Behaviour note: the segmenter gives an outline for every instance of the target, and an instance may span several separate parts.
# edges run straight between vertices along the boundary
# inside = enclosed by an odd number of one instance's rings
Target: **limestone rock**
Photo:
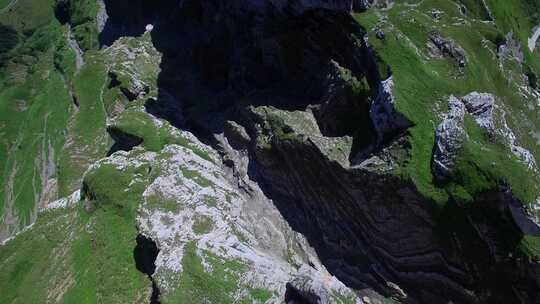
[[[460,47],[453,41],[449,39],[445,38],[438,33],[435,32],[430,34],[429,39],[427,43],[428,50],[432,57],[450,57],[455,60],[459,67],[465,67],[467,63],[467,58],[464,50]]]
[[[477,124],[489,134],[493,132],[494,127],[493,118],[493,112],[495,104],[495,99],[494,95],[487,93],[483,93],[473,92],[461,98],[467,110],[467,112],[471,114],[475,120]]]
[[[359,10],[361,11],[366,10],[373,7],[388,8],[392,7],[395,1],[393,0],[354,0],[354,4],[353,6],[355,10]]]
[[[449,99],[449,111],[446,117],[441,124],[437,127],[435,137],[435,148],[433,156],[432,170],[435,177],[441,181],[447,179],[451,173],[455,165],[460,151],[467,136],[464,126],[465,107],[463,103],[452,95]]]
[[[511,153],[515,155],[521,162],[527,166],[529,170],[538,171],[538,167],[534,155],[529,151],[523,147],[519,145],[518,139],[516,135],[509,125],[506,119],[506,111],[500,107],[499,112],[499,117],[498,122],[499,126],[496,131],[496,134],[503,138],[506,144],[510,149]]]
[[[315,304],[334,303],[346,301],[360,304],[363,302],[356,297],[353,293],[334,277],[329,274],[324,274],[309,266],[302,266],[298,271],[298,272],[287,285],[287,293],[285,297],[285,301],[290,304],[297,303],[306,303]]]
[[[396,133],[409,128],[412,124],[407,118],[395,109],[395,102],[393,92],[394,81],[392,77],[382,81],[378,84],[376,96],[373,101],[370,110],[370,116],[378,135],[378,141],[379,143]]]
[[[521,48],[521,44],[514,37],[513,33],[509,32],[505,37],[505,43],[499,46],[498,53],[498,57],[501,59],[507,59],[507,58],[516,60],[520,64],[522,64],[524,60],[524,56],[523,52]]]
[[[251,140],[250,136],[247,133],[244,127],[233,121],[227,121],[225,125],[224,134],[233,147],[237,149],[244,148],[248,145]]]

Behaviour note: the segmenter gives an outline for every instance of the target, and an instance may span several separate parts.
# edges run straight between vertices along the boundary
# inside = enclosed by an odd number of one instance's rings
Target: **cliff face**
[[[41,75],[56,75],[70,109],[55,130],[65,128],[66,140],[39,155],[43,183],[30,221],[17,224],[17,211],[22,202],[17,196],[17,161],[5,175],[6,193],[1,228],[9,227],[6,238],[37,219],[34,226],[0,247],[1,289],[8,288],[16,276],[24,277],[23,287],[35,286],[38,301],[16,288],[0,297],[0,303],[79,301],[123,303],[447,303],[534,303],[540,301],[540,265],[538,261],[538,170],[535,159],[540,147],[534,139],[540,125],[536,120],[538,93],[534,75],[539,72],[538,53],[520,47],[530,39],[505,19],[503,1],[444,1],[440,3],[378,1],[252,0],[217,1],[173,0],[152,2],[107,0],[100,2],[57,1],[53,28],[61,32],[52,45],[33,56],[51,60],[39,67]],[[515,15],[527,11],[528,1],[513,5]],[[22,254],[33,242],[42,252]],[[538,17],[528,14],[527,27]],[[26,262],[28,270],[18,270]]]

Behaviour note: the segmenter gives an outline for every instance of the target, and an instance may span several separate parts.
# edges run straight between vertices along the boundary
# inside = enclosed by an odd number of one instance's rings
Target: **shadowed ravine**
[[[150,304],[159,304],[159,290],[152,276],[154,273],[156,268],[155,263],[159,250],[155,242],[148,238],[142,235],[138,235],[136,239],[137,245],[134,250],[133,255],[136,265],[137,270],[147,275],[152,283],[152,292],[150,300]]]

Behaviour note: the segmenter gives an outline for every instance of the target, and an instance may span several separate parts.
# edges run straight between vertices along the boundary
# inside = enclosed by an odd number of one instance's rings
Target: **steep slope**
[[[2,191],[0,240],[6,242],[0,249],[0,291],[1,303],[389,303],[534,303],[540,300],[540,178],[536,159],[540,152],[538,74],[540,70],[540,52],[535,46],[540,4],[534,1],[346,1],[246,1],[83,1],[61,0],[48,3],[20,0],[0,12],[3,36],[0,54],[3,87],[0,92],[2,147],[0,160]],[[31,24],[22,21],[22,10],[35,15]]]

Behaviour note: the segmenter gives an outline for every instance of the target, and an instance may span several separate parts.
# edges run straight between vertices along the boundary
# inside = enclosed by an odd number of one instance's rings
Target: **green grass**
[[[27,77],[24,83],[4,87],[0,92],[0,131],[2,135],[0,151],[0,167],[2,174],[0,181],[2,185],[8,181],[11,174],[15,172],[15,180],[13,190],[15,197],[15,205],[24,223],[28,223],[30,215],[34,209],[36,199],[35,195],[40,192],[41,179],[40,172],[45,169],[44,161],[50,157],[55,162],[64,142],[64,133],[70,113],[70,98],[61,74],[52,68],[52,61],[50,53],[42,56],[42,60],[35,68],[35,72]],[[3,195],[0,203],[0,214],[3,207]],[[0,191],[4,195],[4,186]]]
[[[107,118],[102,99],[102,91],[105,85],[105,66],[100,60],[93,57],[89,57],[89,62],[75,77],[73,81],[73,88],[79,104],[79,108],[69,122],[69,130],[68,135],[71,141],[70,148],[63,151],[60,159],[59,186],[59,191],[61,195],[66,195],[75,189],[80,186],[80,180],[84,172],[90,164],[105,156],[112,143],[110,138],[106,130],[106,122]]]
[[[40,27],[48,24],[55,19],[54,16],[54,0],[18,0],[16,4],[9,10],[1,14],[0,15],[0,23],[11,26],[16,29],[20,33],[29,36],[33,31]]]
[[[118,120],[115,122],[114,126],[123,132],[143,139],[143,144],[146,149],[152,151],[160,151],[163,147],[166,141],[164,134],[148,114],[143,112],[130,110],[128,109],[122,113]]]
[[[273,294],[272,292],[266,289],[258,288],[249,288],[249,293],[253,301],[257,303],[264,303],[270,299],[272,298]]]
[[[461,157],[457,164],[456,176],[452,180],[464,187],[471,197],[482,192],[497,188],[498,185],[503,185],[507,184],[512,185],[513,192],[521,194],[521,199],[526,202],[532,202],[536,200],[538,192],[537,186],[539,182],[538,178],[531,177],[526,167],[517,160],[516,157],[500,146],[489,142],[484,133],[472,120],[468,115],[466,118],[466,127],[471,140],[467,142]]]
[[[87,73],[81,73],[75,85],[75,91],[81,101],[81,110],[75,119],[70,119],[72,112],[72,104],[70,91],[74,77],[75,56],[67,44],[65,37],[65,29],[54,18],[51,1],[39,1],[19,0],[12,10],[0,15],[0,22],[16,31],[17,45],[6,36],[1,58],[8,62],[4,68],[0,68],[0,117],[0,168],[2,173],[0,177],[0,215],[6,202],[4,197],[13,192],[15,211],[19,216],[21,225],[29,224],[41,191],[42,184],[47,182],[41,177],[46,168],[50,167],[48,178],[59,178],[60,195],[64,196],[69,194],[78,187],[77,182],[86,168],[60,161],[74,151],[63,149],[70,127],[70,122],[84,122],[86,126],[77,125],[80,136],[75,136],[78,141],[86,135],[86,139],[94,148],[96,142],[106,144],[106,140],[99,140],[89,136],[88,130],[97,130],[95,120],[85,121],[85,119],[99,114],[95,107],[85,105],[99,101],[100,89],[91,86],[92,80]],[[4,187],[14,173],[13,191],[6,192]],[[101,157],[105,154],[108,147],[103,147],[99,153],[88,153],[90,157],[97,154]],[[86,144],[79,141],[80,146]]]
[[[98,34],[96,20],[98,9],[97,1],[89,0],[68,0],[66,5],[67,9],[66,13],[69,20],[67,20],[72,27],[75,39],[77,40],[82,50],[87,50],[96,49],[99,47]]]
[[[6,8],[4,7],[8,7],[6,6],[11,3],[12,0],[0,0],[0,10]]]
[[[540,237],[536,236],[523,236],[523,237],[520,242],[519,245],[520,250],[536,260],[540,260]]]
[[[135,168],[131,167],[121,170],[111,165],[104,164],[98,167],[87,174],[84,181],[84,196],[86,200],[94,203],[96,208],[89,216],[85,225],[86,229],[72,245],[75,273],[78,278],[77,283],[66,295],[64,303],[108,303],[145,302],[149,297],[150,282],[145,275],[137,270],[133,256],[133,250],[136,245],[135,239],[138,233],[135,224],[136,210],[142,202],[142,194],[146,186],[146,174],[150,171],[145,167]],[[143,177],[139,183],[132,183],[136,176]]]
[[[462,151],[452,182],[444,185],[436,185],[431,172],[431,160],[434,143],[434,131],[440,120],[438,114],[447,110],[446,99],[449,95],[462,96],[473,91],[493,93],[498,97],[497,103],[504,103],[508,122],[520,140],[520,144],[536,155],[540,155],[539,147],[529,133],[530,128],[539,129],[540,125],[536,111],[530,111],[515,87],[507,82],[506,75],[499,70],[497,59],[491,53],[496,50],[495,42],[511,29],[523,44],[530,33],[531,25],[526,13],[521,6],[507,1],[487,1],[497,21],[497,27],[462,16],[451,1],[426,0],[413,10],[398,3],[387,14],[388,20],[394,27],[383,25],[387,38],[382,41],[375,38],[373,30],[369,32],[370,42],[380,56],[392,69],[395,86],[396,108],[415,124],[409,130],[410,158],[396,173],[405,179],[412,180],[422,194],[438,203],[440,214],[447,214],[448,200],[469,203],[484,191],[497,189],[504,185],[510,185],[514,195],[525,203],[532,203],[539,194],[538,186],[540,182],[538,175],[530,171],[513,156],[508,147],[488,138],[470,118],[466,117],[466,126],[470,139]],[[423,59],[427,54],[425,46],[429,33],[435,31],[451,38],[467,52],[468,65],[460,71],[451,59]],[[379,11],[374,10],[355,16],[358,22],[370,29],[379,26]],[[455,213],[453,224],[444,229],[451,231],[457,229],[458,219],[467,215],[462,211]],[[444,11],[440,22],[433,21],[428,12],[433,9]],[[516,234],[505,237],[512,251],[520,236]],[[531,253],[535,243],[523,241],[524,247]],[[455,18],[466,18],[470,24],[455,24]],[[502,220],[494,215],[489,218],[490,223],[496,225]],[[539,61],[528,56],[528,64],[534,68]],[[469,226],[465,230],[461,235],[465,236],[472,233]],[[505,228],[500,228],[498,232],[504,235]],[[514,68],[516,75],[522,71]],[[485,47],[483,40],[490,41]],[[423,54],[418,56],[416,48]]]
[[[503,1],[505,0],[486,0],[494,16],[496,24],[501,31],[505,33],[512,32],[521,44],[525,57],[525,62],[538,76],[540,73],[540,61],[537,53],[535,54],[530,52],[527,45],[528,38],[532,35],[532,30],[535,26],[540,25],[540,2],[533,0]]]
[[[458,2],[462,4],[466,7],[468,11],[467,13],[472,15],[472,17],[479,18],[482,20],[487,20],[489,16],[489,14],[486,8],[481,0],[458,0]]]
[[[415,124],[410,130],[411,158],[401,173],[404,177],[412,179],[423,194],[444,205],[448,198],[447,192],[454,196],[459,193],[452,193],[455,188],[443,189],[435,186],[431,171],[431,158],[434,141],[434,130],[439,122],[435,108],[436,103],[442,104],[445,112],[444,99],[451,94],[459,96],[475,91],[494,93],[514,111],[524,111],[524,106],[514,88],[508,85],[504,76],[498,69],[498,63],[494,61],[489,50],[481,45],[485,34],[493,35],[498,31],[484,24],[473,21],[470,29],[463,30],[464,25],[455,25],[442,27],[422,12],[435,8],[443,10],[448,21],[459,15],[457,8],[448,1],[424,1],[418,10],[410,10],[397,6],[388,13],[390,21],[419,49],[424,49],[430,31],[437,31],[452,38],[467,51],[469,63],[461,73],[450,60],[432,60],[424,62],[409,45],[404,37],[398,37],[396,32],[387,33],[387,39],[381,41],[374,38],[370,40],[381,57],[393,70],[396,89],[397,108]],[[534,181],[536,177],[519,166],[516,159],[501,161],[502,147],[492,148],[486,157],[480,158],[480,145],[470,146],[468,153],[464,154],[465,162],[472,163],[481,170],[488,170],[493,174],[491,179],[508,181],[514,188],[515,194],[526,202],[532,202],[532,196],[530,189],[522,185],[517,177],[524,178]],[[367,23],[368,28],[376,25],[378,18],[375,18],[376,12],[368,12],[366,17],[362,14],[356,16],[358,21]],[[480,163],[482,159],[499,160],[497,169],[492,169],[484,163]],[[469,170],[462,170],[464,180],[476,181],[474,176],[467,177]],[[466,185],[470,189],[477,186]],[[508,149],[503,153],[510,154]],[[532,149],[532,145],[525,146]]]
[[[197,250],[196,242],[190,242],[185,245],[184,254],[182,261],[182,272],[179,285],[174,293],[162,299],[162,303],[166,304],[179,303],[202,303],[207,302],[216,304],[221,303],[234,303],[233,294],[239,290],[240,285],[239,280],[241,274],[247,270],[245,265],[238,261],[223,259],[208,252],[203,252],[205,262],[212,266],[212,271],[207,273],[202,263],[202,259]]]
[[[138,233],[135,224],[136,209],[142,201],[142,193],[145,188],[144,178],[148,168],[131,168],[121,171],[109,165],[103,165],[89,173],[85,181],[87,199],[91,193],[96,208],[90,215],[83,210],[82,202],[76,207],[46,213],[40,217],[34,227],[16,238],[0,250],[0,264],[3,270],[0,274],[0,289],[4,291],[0,295],[0,303],[42,303],[44,299],[52,297],[62,303],[141,303],[147,301],[151,283],[146,276],[137,270],[133,256],[133,250],[136,245],[135,239]],[[131,183],[135,176],[143,177],[140,183]]]
[[[112,206],[118,213],[127,217],[129,216],[134,217],[137,209],[142,200],[141,195],[145,188],[145,182],[143,181],[132,183],[136,175],[144,176],[150,171],[146,168],[128,168],[122,171],[112,165],[104,164],[86,174],[84,181],[84,194],[87,199],[96,201],[100,204],[108,205]]]
[[[164,146],[173,144],[182,146],[187,148],[200,157],[210,162],[214,162],[209,153],[199,148],[186,138],[181,135],[171,133],[171,127],[166,124],[159,128],[149,114],[140,111],[136,109],[126,109],[115,122],[113,126],[124,133],[138,137],[143,139],[143,145],[147,150],[157,152],[161,150]]]
[[[46,213],[40,217],[31,230],[23,233],[0,250],[0,264],[2,268],[0,275],[0,303],[44,303],[47,298],[52,302],[71,304],[116,303],[143,303],[148,301],[151,283],[146,276],[137,270],[133,256],[133,250],[136,245],[135,239],[137,235],[133,217],[119,215],[116,209],[109,205],[103,205],[89,216],[80,206]]]
[[[108,206],[103,206],[92,215],[90,228],[83,232],[71,247],[74,257],[73,265],[76,282],[72,288],[68,291],[63,299],[63,303],[112,303],[145,302],[149,296],[148,291],[150,287],[150,282],[147,277],[136,269],[133,253],[133,249],[136,245],[135,239],[138,233],[134,225],[134,218],[117,214],[117,210]]]
[[[209,233],[213,228],[214,224],[211,218],[207,216],[201,215],[196,217],[193,224],[192,229],[194,233],[200,235]]]
[[[174,200],[164,198],[159,195],[154,195],[147,197],[145,206],[146,208],[159,210],[168,211],[175,213],[177,213],[181,211],[183,207],[182,203]]]
[[[54,293],[53,289],[59,287],[65,279],[69,277],[71,260],[69,252],[63,249],[70,247],[65,243],[69,237],[70,232],[77,233],[76,227],[77,217],[63,210],[46,213],[38,220],[32,230],[23,233],[0,249],[0,291],[0,303],[43,303],[50,293]]]

